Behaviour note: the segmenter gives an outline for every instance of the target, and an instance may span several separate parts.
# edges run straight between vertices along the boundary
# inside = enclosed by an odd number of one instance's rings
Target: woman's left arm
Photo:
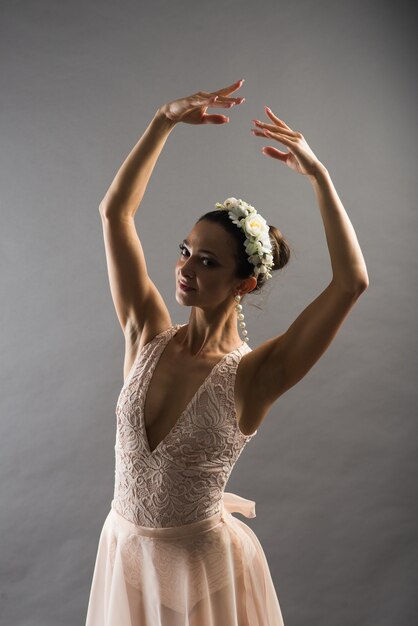
[[[319,162],[316,171],[308,176],[314,189],[322,217],[332,268],[332,281],[338,289],[356,294],[360,294],[367,288],[369,281],[365,262],[355,231],[340,199],[327,169]]]
[[[245,368],[243,362],[243,378],[253,382],[247,387],[255,390],[257,398],[253,398],[254,406],[260,405],[260,398],[264,398],[266,410],[282,394],[303,378],[328,347],[353,305],[369,284],[366,265],[354,229],[334,186],[327,168],[317,159],[301,133],[292,130],[266,107],[266,111],[273,123],[269,124],[254,120],[258,129],[252,129],[255,135],[275,139],[288,147],[288,152],[282,152],[271,146],[261,149],[265,155],[278,159],[293,170],[308,177],[316,195],[325,231],[332,269],[332,281],[298,316],[285,333],[262,344],[249,354]]]

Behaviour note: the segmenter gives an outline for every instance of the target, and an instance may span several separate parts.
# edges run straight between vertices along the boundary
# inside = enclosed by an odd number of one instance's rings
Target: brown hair
[[[243,279],[254,275],[254,266],[249,261],[244,245],[246,236],[243,230],[235,225],[230,219],[227,211],[220,209],[205,213],[196,221],[198,222],[205,220],[219,224],[233,237],[237,244],[236,249],[236,257],[237,265],[236,274],[237,278]],[[278,228],[269,224],[269,237],[272,245],[273,265],[272,271],[281,269],[288,263],[290,256],[290,248],[288,243]],[[265,274],[259,274],[257,278],[257,284],[253,291],[260,290],[266,281]]]

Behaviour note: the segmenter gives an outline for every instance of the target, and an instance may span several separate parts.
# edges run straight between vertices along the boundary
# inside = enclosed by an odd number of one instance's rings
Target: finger
[[[254,134],[255,135],[263,137],[270,137],[288,145],[294,143],[294,141],[290,136],[282,134],[283,133],[273,133],[267,130],[265,130],[251,129],[251,130]]]
[[[264,131],[256,129],[251,129],[251,131],[254,135],[259,136],[265,137],[265,135]]]
[[[297,143],[297,136],[295,135],[288,135],[281,131],[270,131],[266,129],[261,132],[266,136],[271,137],[280,141],[284,143],[289,142],[293,143]]]
[[[218,114],[214,114],[206,115],[206,113],[203,117],[202,123],[207,124],[221,124],[226,123],[230,121],[229,118],[223,115]]]
[[[205,95],[199,95],[195,97],[191,100],[192,105],[196,107],[200,107],[204,106],[209,107],[213,107],[217,106],[222,107],[231,107],[238,104],[242,104],[245,100],[245,97],[229,98],[224,96],[220,96],[209,94]]]
[[[245,98],[240,98],[226,99],[228,98],[220,99],[218,96],[216,100],[213,100],[207,105],[211,107],[217,106],[222,107],[230,107],[241,104],[245,101]]]
[[[240,79],[242,80],[237,81],[231,85],[228,86],[212,92],[210,93],[221,95],[227,95],[237,90],[237,89],[241,87],[245,80],[246,79]]]
[[[290,153],[286,153],[279,150],[273,147],[269,146],[265,147],[263,147],[261,151],[265,156],[269,156],[277,159],[285,163],[286,163]]]
[[[269,107],[265,106],[265,110],[268,116],[274,121],[281,126],[289,130],[292,130],[283,120],[279,118],[273,113]]]
[[[285,134],[292,135],[296,135],[295,131],[289,130],[285,128],[281,127],[279,127],[276,125],[266,123],[259,120],[253,119],[253,123],[260,128],[263,129],[269,130],[273,132],[279,132]]]
[[[238,102],[246,99],[244,98],[246,97],[233,97],[218,95],[214,96],[216,99],[217,102]]]

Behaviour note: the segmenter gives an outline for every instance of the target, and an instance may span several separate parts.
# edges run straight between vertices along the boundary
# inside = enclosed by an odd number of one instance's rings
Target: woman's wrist
[[[308,176],[310,180],[313,184],[320,184],[320,183],[325,181],[325,180],[329,179],[329,173],[325,165],[318,161],[318,162],[313,172],[308,175]]]
[[[173,129],[177,122],[174,121],[167,117],[166,111],[165,109],[165,105],[161,106],[156,112],[154,116],[153,121],[157,127],[161,128],[161,130],[169,132]]]

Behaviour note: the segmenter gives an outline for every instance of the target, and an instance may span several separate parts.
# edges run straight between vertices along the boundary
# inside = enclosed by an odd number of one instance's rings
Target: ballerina
[[[339,198],[328,171],[312,151],[301,132],[293,130],[268,107],[264,108],[269,121],[253,120],[252,134],[282,144],[287,152],[270,145],[261,151],[308,179],[314,190],[325,229],[333,276],[324,290],[301,312],[286,331],[251,349],[242,303],[248,294],[258,290],[289,261],[290,246],[279,229],[267,223],[260,208],[231,196],[200,217],[182,242],[175,268],[176,302],[191,309],[188,324],[173,324],[167,305],[150,277],[134,219],[157,160],[171,131],[181,124],[226,124],[230,119],[222,113],[207,114],[207,108],[230,108],[242,104],[246,98],[230,96],[244,84],[242,80],[213,92],[202,91],[162,105],[121,166],[100,205],[111,294],[125,340],[124,383],[116,404],[115,486],[114,497],[100,537],[85,626],[211,626],[222,624],[230,626],[283,626],[283,618],[265,554],[254,532],[232,512],[255,517],[255,502],[223,490],[243,447],[255,436],[265,416],[279,397],[301,380],[325,352],[360,295],[368,286],[367,268],[353,227]],[[170,223],[169,206],[165,206],[165,223]]]

